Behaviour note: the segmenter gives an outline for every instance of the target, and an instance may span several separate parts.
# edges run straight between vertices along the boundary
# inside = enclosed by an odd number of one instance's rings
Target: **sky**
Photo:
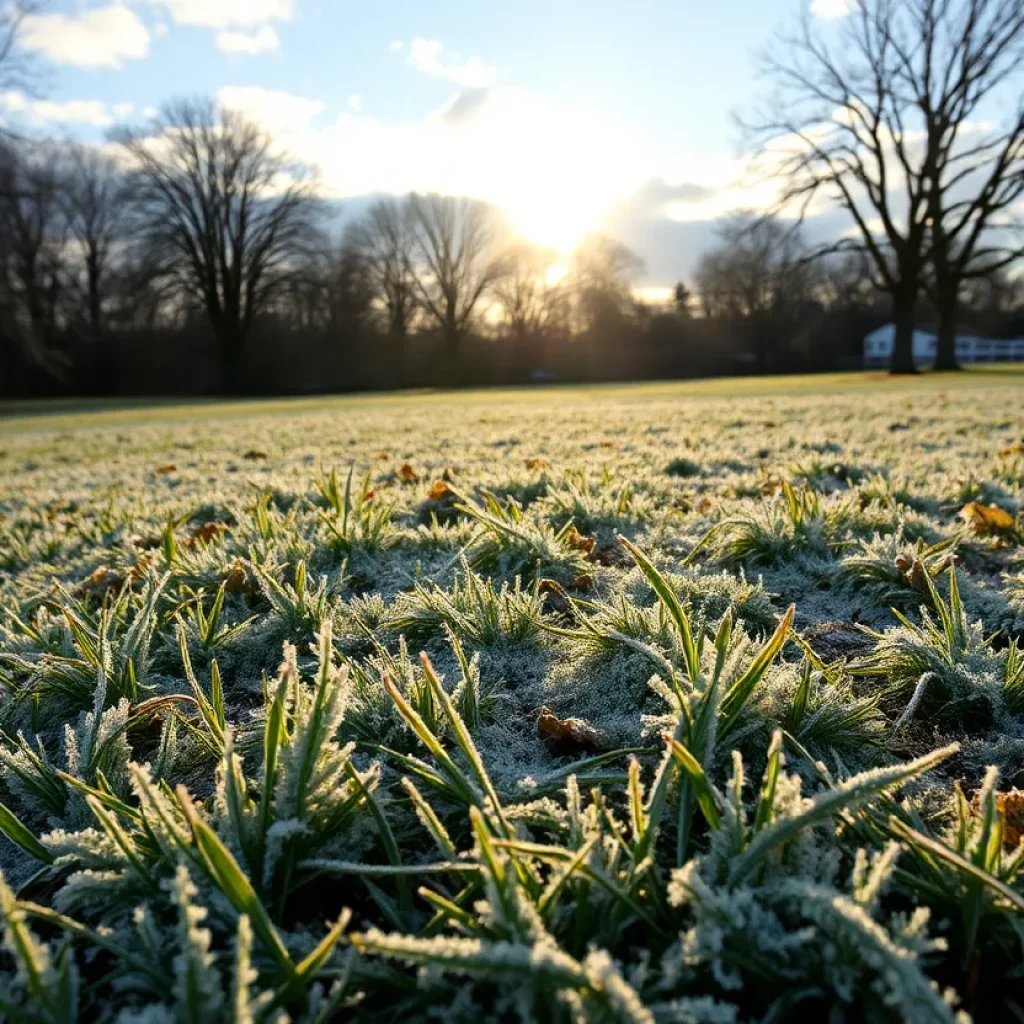
[[[606,231],[635,249],[647,265],[640,283],[661,288],[689,275],[702,249],[712,243],[714,220],[730,208],[756,204],[757,197],[742,189],[738,133],[731,118],[758,94],[752,56],[806,6],[821,19],[841,18],[846,0],[515,0],[431,0],[52,0],[24,25],[24,45],[39,57],[43,73],[35,96],[12,90],[0,94],[0,119],[36,132],[101,141],[114,124],[142,122],[171,97],[209,95],[264,122],[291,151],[318,166],[325,191],[355,208],[369,195],[417,190],[471,195],[498,204],[521,235],[564,254],[588,231]]]

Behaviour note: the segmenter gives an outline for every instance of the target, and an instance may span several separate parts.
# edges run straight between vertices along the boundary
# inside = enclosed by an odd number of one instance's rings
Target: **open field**
[[[1023,1019],[1024,910],[1024,684],[1024,369],[992,368],[954,376],[899,379],[865,375],[195,404],[0,406],[0,905],[6,925],[0,1017],[29,1021],[353,1020],[730,1021]]]

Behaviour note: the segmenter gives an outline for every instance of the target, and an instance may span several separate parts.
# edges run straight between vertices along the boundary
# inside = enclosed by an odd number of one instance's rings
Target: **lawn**
[[[898,380],[870,374],[238,402],[0,404],[0,911],[4,924],[0,1016],[25,1021],[474,1020],[743,1022],[757,1020],[977,1021],[1023,1015],[1024,872],[1017,844],[1024,829],[1024,623],[1024,370],[998,368]]]

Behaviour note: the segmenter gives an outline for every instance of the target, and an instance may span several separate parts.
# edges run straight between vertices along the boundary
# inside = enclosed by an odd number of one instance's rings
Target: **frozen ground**
[[[87,1019],[785,1019],[799,1003],[823,1019],[951,1019],[1015,1006],[1016,864],[1010,791],[1024,768],[1024,376],[1012,370],[893,382],[882,376],[770,380],[141,408],[54,408],[0,419],[0,863],[5,865],[9,982],[0,1009],[27,1019],[73,1019],[45,1006],[38,978]],[[291,976],[346,906],[352,915],[307,970]],[[956,742],[959,750],[906,771],[894,767]],[[957,856],[1010,887],[1011,896],[955,863]],[[859,772],[844,803],[828,787]]]

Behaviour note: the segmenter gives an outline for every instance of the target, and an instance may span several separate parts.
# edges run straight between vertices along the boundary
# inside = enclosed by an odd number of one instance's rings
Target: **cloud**
[[[389,45],[389,51],[393,53],[397,53],[402,51],[405,45],[403,41],[395,38]]]
[[[234,28],[254,28],[267,25],[271,21],[289,21],[294,14],[295,6],[293,0],[148,0],[151,4],[166,10],[177,24],[222,30]]]
[[[320,169],[325,191],[334,198],[355,197],[372,193],[439,192],[472,196],[501,206],[519,231],[538,242],[558,248],[570,246],[583,233],[598,224],[606,208],[619,197],[630,194],[652,175],[645,148],[628,123],[587,106],[553,102],[526,89],[499,85],[489,89],[469,91],[413,120],[384,120],[363,112],[343,108],[329,118],[320,101],[252,87],[224,89],[220,101],[265,123],[285,149]]]
[[[446,124],[455,125],[468,122],[482,110],[490,97],[490,90],[486,88],[469,88],[458,94],[449,101],[441,111],[439,116]]]
[[[113,124],[117,117],[117,112],[124,106],[120,104],[111,110],[106,104],[97,100],[73,100],[62,102],[30,99],[18,91],[0,92],[0,106],[7,112],[25,117],[38,124],[86,124],[98,127],[108,127]]]
[[[293,134],[312,131],[312,122],[324,109],[324,104],[321,100],[310,99],[283,92],[269,90],[254,86],[232,86],[222,88],[217,96],[224,107],[240,112],[264,125],[270,132],[281,135],[282,141],[286,142]],[[306,154],[297,153],[300,157]]]
[[[361,111],[363,107],[363,98],[361,94],[353,94],[348,97],[347,104],[351,109],[357,112]]]
[[[407,63],[418,71],[431,76],[447,80],[464,88],[486,88],[495,84],[497,77],[497,69],[476,57],[465,58],[458,54],[445,54],[443,45],[438,41],[417,37],[410,42]]]
[[[77,14],[52,13],[31,15],[25,18],[22,27],[22,45],[28,50],[39,53],[52,62],[84,68],[118,68],[126,61],[141,59],[148,55],[150,36],[145,25],[135,12],[120,3],[114,3],[106,6],[89,9]]]
[[[810,7],[810,12],[813,16],[824,19],[836,19],[846,17],[853,11],[855,0],[812,0]]]
[[[235,55],[254,55],[265,52],[279,49],[279,41],[276,31],[269,25],[265,25],[256,31],[252,32],[233,30],[224,30],[219,32],[216,37],[216,45],[223,53]]]

